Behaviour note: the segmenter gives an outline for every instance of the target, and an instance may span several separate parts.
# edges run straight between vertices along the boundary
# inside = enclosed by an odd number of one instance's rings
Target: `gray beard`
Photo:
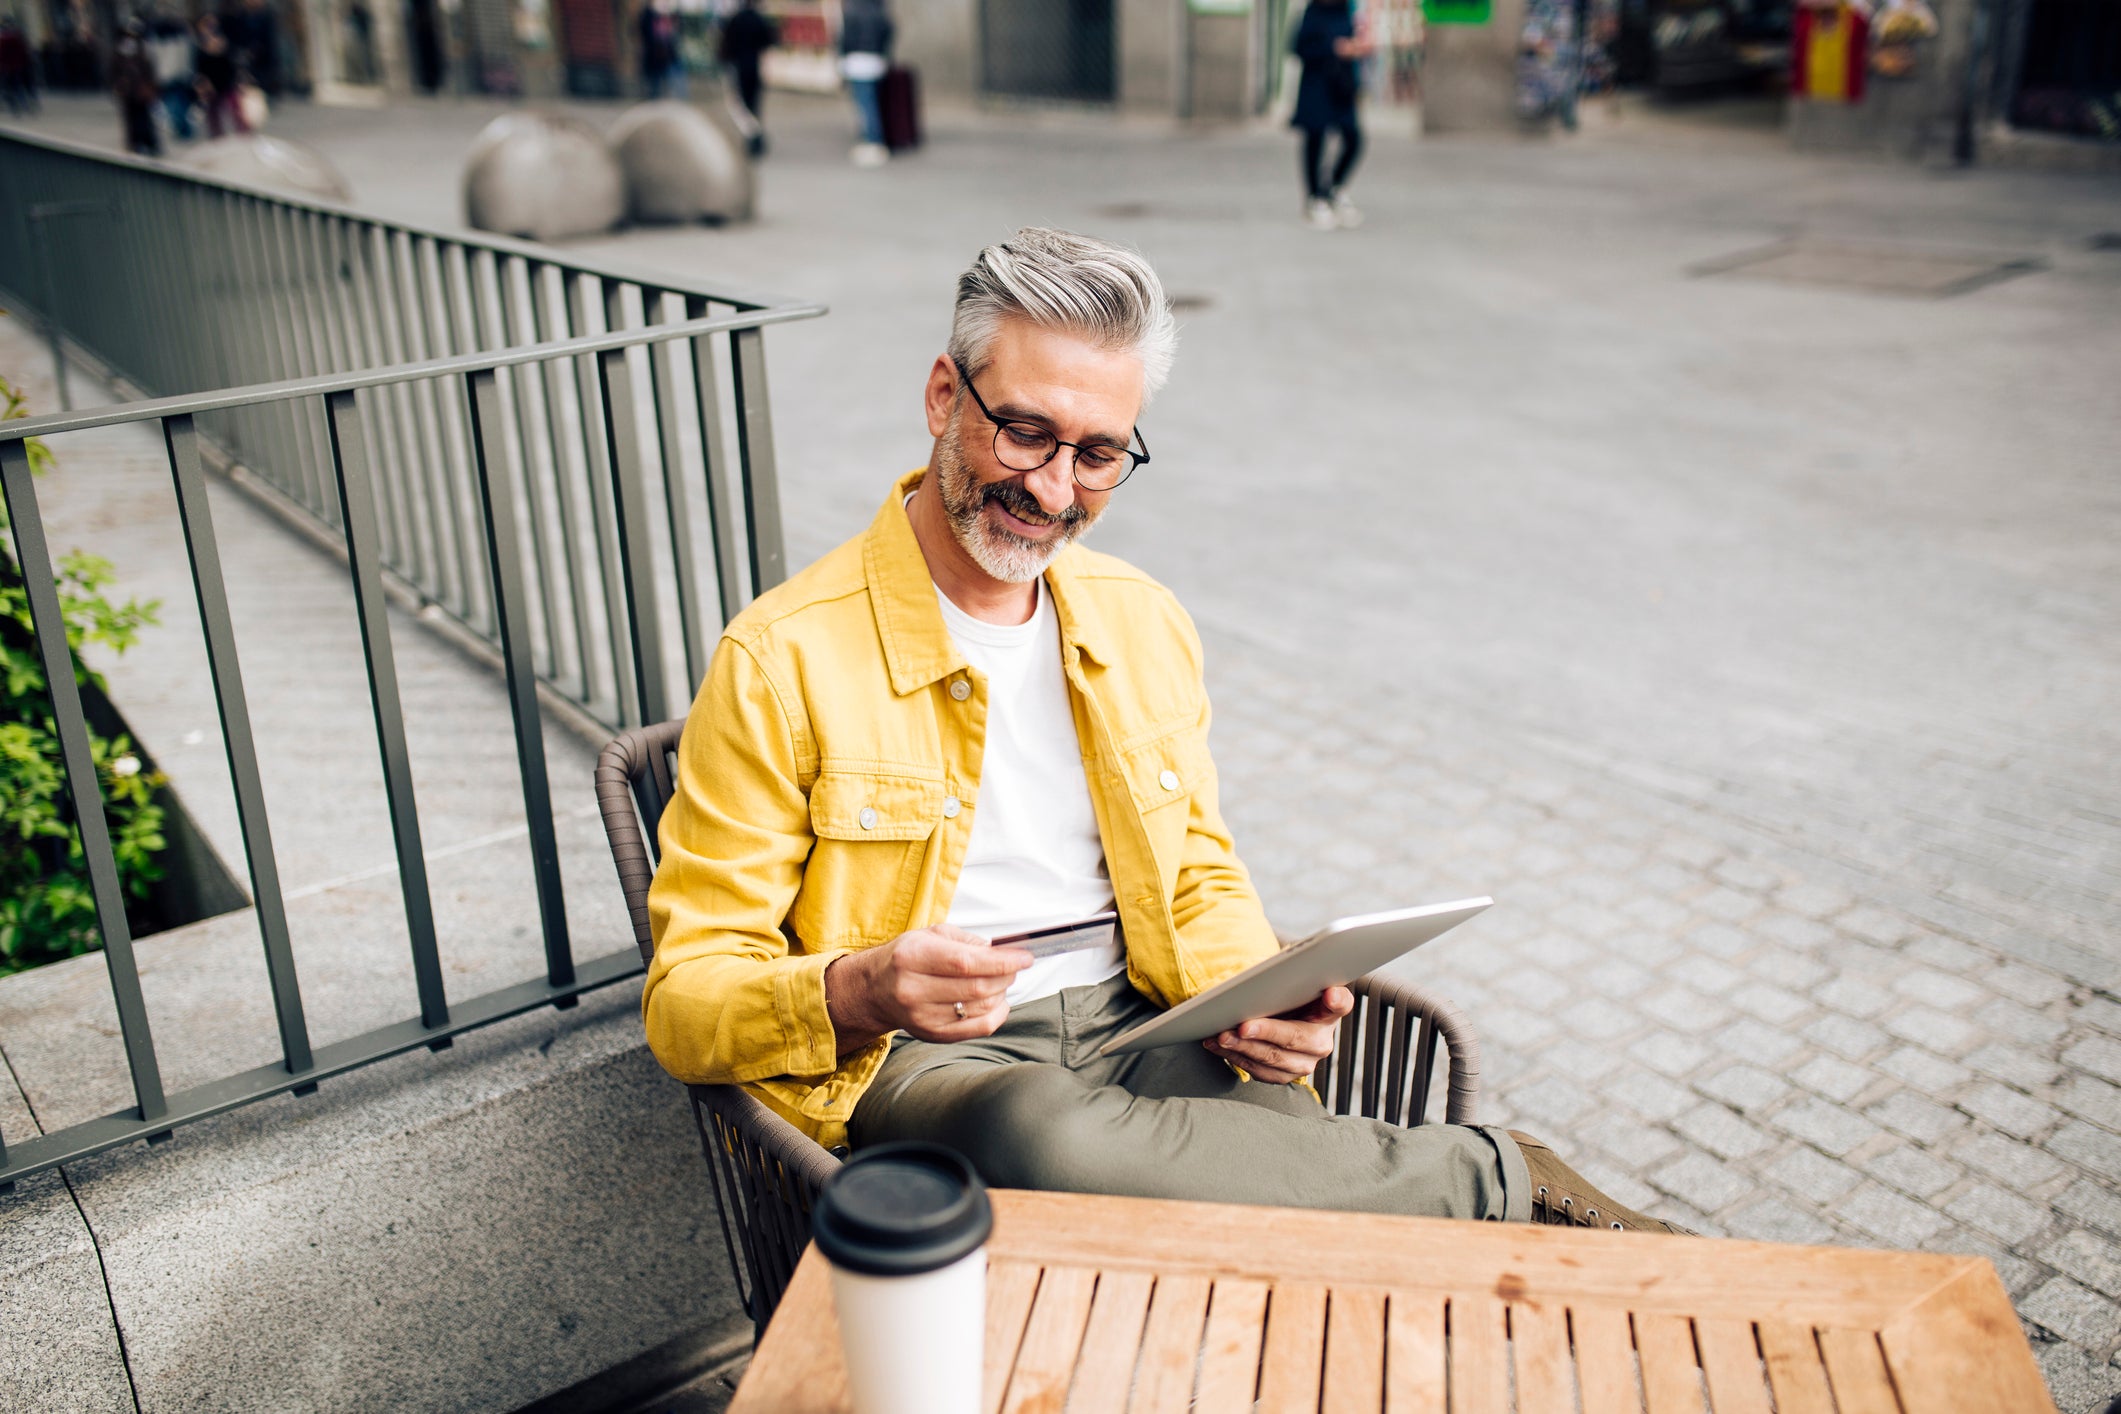
[[[936,490],[952,533],[969,557],[990,576],[1005,583],[1027,583],[1038,578],[1063,548],[1091,527],[1097,517],[1076,504],[1056,516],[1049,516],[1019,480],[981,484],[962,456],[958,420],[954,417],[937,444],[933,470]],[[1046,540],[1030,541],[988,521],[982,512],[989,502],[999,502],[1004,508],[1028,521],[1058,520],[1060,531]]]

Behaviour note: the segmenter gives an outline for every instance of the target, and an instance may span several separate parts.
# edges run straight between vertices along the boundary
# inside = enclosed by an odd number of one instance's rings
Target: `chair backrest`
[[[652,960],[654,948],[647,912],[647,896],[659,855],[657,836],[661,815],[673,791],[675,754],[684,723],[682,718],[624,731],[601,751],[596,768],[595,786],[603,822],[643,961]]]

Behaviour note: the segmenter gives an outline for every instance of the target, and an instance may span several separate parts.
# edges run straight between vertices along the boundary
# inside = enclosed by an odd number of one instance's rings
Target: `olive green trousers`
[[[1157,1012],[1122,976],[1099,985],[1069,989],[1015,1009],[997,1033],[980,1040],[937,1045],[901,1036],[852,1118],[849,1137],[855,1149],[889,1141],[926,1139],[963,1153],[987,1182],[997,1186],[1143,1197],[1475,1219],[1529,1219],[1531,1182],[1519,1146],[1503,1130],[1434,1124],[1405,1128],[1366,1118],[1332,1115],[1306,1088],[1245,1081],[1197,1043],[1100,1058],[1099,1047]]]

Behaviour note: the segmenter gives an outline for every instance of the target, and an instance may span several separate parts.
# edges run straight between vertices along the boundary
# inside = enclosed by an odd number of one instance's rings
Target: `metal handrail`
[[[491,353],[453,356],[336,375],[287,380],[203,393],[144,399],[77,412],[46,414],[0,422],[0,442],[11,441],[282,401],[297,397],[349,392],[418,379],[508,368],[570,356],[616,351],[677,338],[727,332],[822,316],[829,311],[823,304],[809,303],[733,316],[691,320],[648,328],[537,344]]]
[[[136,1104],[129,1109],[10,1144],[0,1135],[0,1193],[19,1178],[281,1092],[306,1094],[330,1076],[541,1006],[571,1007],[581,993],[640,973],[635,946],[577,963],[569,933],[538,696],[557,690],[610,726],[671,716],[670,687],[704,675],[712,608],[726,621],[786,573],[764,366],[764,327],[825,312],[808,301],[735,308],[730,292],[625,276],[522,244],[424,232],[226,182],[205,182],[61,144],[0,133],[0,198],[23,151],[82,165],[61,176],[152,180],[190,217],[202,208],[263,261],[263,275],[233,259],[215,273],[231,281],[236,313],[212,309],[228,341],[209,366],[259,369],[279,376],[0,424],[0,482],[47,681]],[[280,1062],[172,1093],[161,1077],[25,440],[150,422],[160,427],[196,594],[281,1045]],[[310,1040],[205,474],[215,452],[264,479],[341,546],[352,581],[420,1014],[326,1046]],[[493,644],[507,685],[545,959],[545,975],[465,1000],[447,997],[384,592],[386,576],[412,588]],[[608,327],[409,359],[351,360],[353,351],[406,345],[338,339],[379,289],[387,312],[487,334],[552,327],[531,286],[565,286],[567,325],[601,306]],[[99,292],[101,337],[139,336],[148,365],[175,351],[168,319],[212,306],[195,287],[127,304]],[[181,264],[164,231],[100,248],[119,262],[117,285]],[[0,272],[16,225],[0,199]],[[307,344],[283,304],[318,315]],[[393,289],[355,279],[355,267],[396,282]],[[735,454],[721,444],[725,401]],[[715,346],[727,338],[726,382]]]

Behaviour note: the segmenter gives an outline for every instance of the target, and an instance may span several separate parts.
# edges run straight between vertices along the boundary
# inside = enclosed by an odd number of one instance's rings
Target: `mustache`
[[[1065,529],[1072,529],[1087,521],[1088,514],[1081,505],[1072,503],[1058,514],[1047,512],[1032,493],[1018,481],[1005,481],[986,485],[980,488],[982,505],[990,502],[996,503],[1013,515],[1027,523],[1036,525],[1057,522]]]

